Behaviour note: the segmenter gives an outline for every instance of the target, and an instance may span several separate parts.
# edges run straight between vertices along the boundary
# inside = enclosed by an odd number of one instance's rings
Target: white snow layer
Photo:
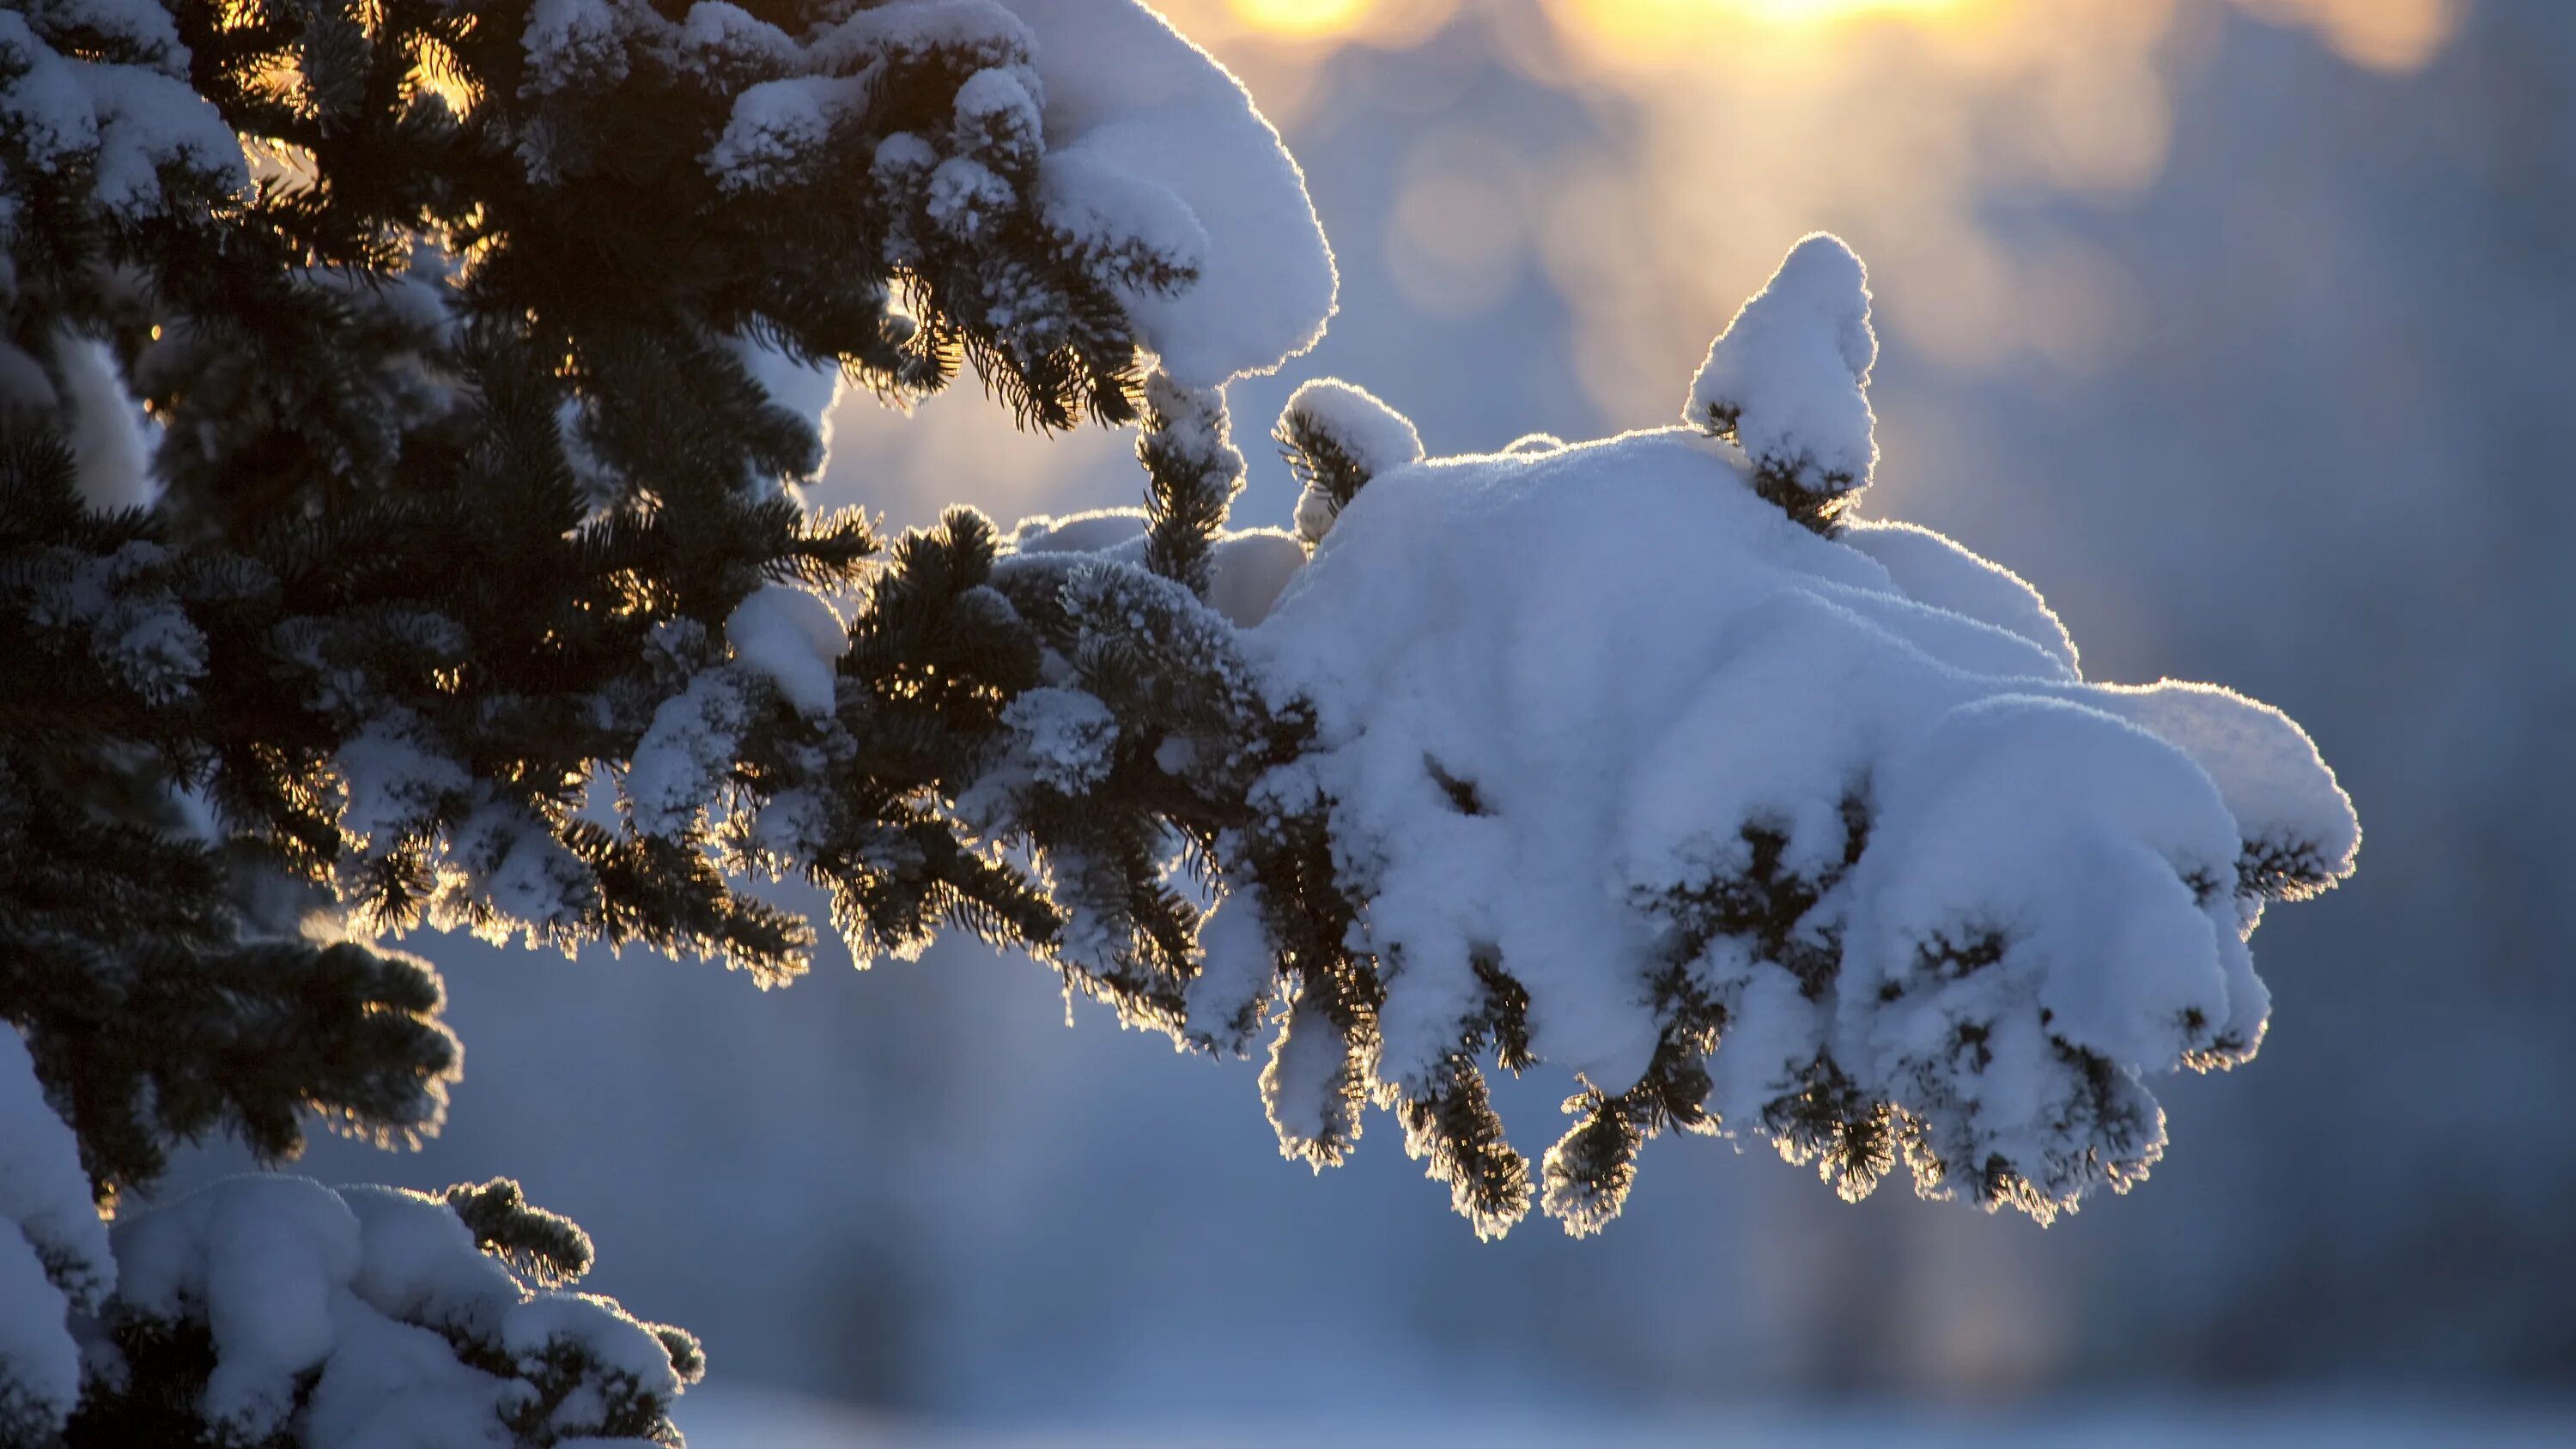
[[[716,797],[732,771],[737,743],[753,717],[733,670],[721,668],[698,673],[683,692],[663,701],[631,758],[624,781],[629,815],[639,832],[676,840]]]
[[[1692,425],[1731,435],[1754,461],[1810,493],[1839,493],[1867,485],[1876,456],[1865,386],[1877,349],[1869,321],[1866,273],[1860,261],[1837,237],[1817,232],[1797,242],[1763,291],[1747,302],[1715,342],[1694,381],[1682,416]]]
[[[1246,373],[1266,372],[1313,344],[1334,309],[1337,280],[1328,244],[1308,198],[1302,173],[1239,82],[1216,61],[1135,0],[1004,0],[1034,33],[1048,153],[1041,176],[1051,214],[1078,233],[1112,227],[1199,257],[1198,281],[1170,296],[1132,290],[1124,300],[1142,340],[1176,382],[1206,387]],[[1182,210],[1155,198],[1166,193]]]

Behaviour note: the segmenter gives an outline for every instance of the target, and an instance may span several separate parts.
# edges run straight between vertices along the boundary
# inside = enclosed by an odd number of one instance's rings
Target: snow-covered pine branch
[[[2304,897],[2348,875],[2359,838],[2351,807],[2305,735],[2280,712],[2211,685],[2088,683],[2056,618],[2021,579],[1924,529],[1849,517],[1876,453],[1864,386],[1873,351],[1861,265],[1837,240],[1809,237],[1716,344],[1678,427],[1580,445],[1421,461],[1412,430],[1369,394],[1338,383],[1300,388],[1278,430],[1308,486],[1297,520],[1315,555],[1220,657],[1256,682],[1257,708],[1225,750],[1112,702],[1102,728],[1116,758],[1156,760],[1193,790],[1173,817],[1214,856],[1221,886],[1177,1040],[1240,1052],[1268,1004],[1278,1033],[1260,1086],[1287,1153],[1337,1163],[1360,1131],[1365,1100],[1387,1107],[1481,1234],[1503,1232],[1530,1206],[1531,1182],[1490,1104],[1480,1065],[1551,1062],[1576,1074],[1575,1124],[1544,1157],[1540,1205],[1579,1234],[1617,1213],[1644,1142],[1669,1128],[1760,1137],[1856,1198],[1904,1160],[1919,1192],[2052,1217],[2142,1178],[2166,1146],[2151,1075],[2235,1065],[2260,1046],[2270,1006],[2245,944],[2268,901]],[[1063,549],[1078,535],[1094,570],[1133,567],[1141,521],[1101,517],[1030,529],[995,573],[1072,577]],[[1104,793],[1114,762],[1067,793]]]

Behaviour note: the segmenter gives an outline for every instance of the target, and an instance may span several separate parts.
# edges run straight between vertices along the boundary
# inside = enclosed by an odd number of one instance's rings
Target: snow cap
[[[1684,420],[1737,442],[1758,468],[1810,494],[1847,494],[1867,485],[1877,455],[1865,385],[1876,356],[1865,267],[1840,239],[1820,231],[1798,241],[1761,292],[1746,303],[1714,343],[1691,388]]]
[[[1175,380],[1187,386],[1213,386],[1235,376],[1267,372],[1315,343],[1336,306],[1337,274],[1298,166],[1238,80],[1217,61],[1136,0],[1004,0],[1037,38],[1034,59],[1042,85],[1050,209],[1100,224],[1102,213],[1129,218],[1157,240],[1188,239],[1187,219],[1205,236],[1195,283],[1168,294],[1132,290],[1122,297],[1140,339]],[[1150,206],[1137,194],[1148,187],[1169,193],[1187,217]]]
[[[1341,508],[1366,481],[1384,471],[1421,461],[1425,451],[1411,421],[1365,389],[1335,378],[1317,378],[1304,383],[1288,398],[1273,435],[1290,453],[1291,468],[1305,485],[1294,511],[1296,535],[1310,548],[1321,542]]]

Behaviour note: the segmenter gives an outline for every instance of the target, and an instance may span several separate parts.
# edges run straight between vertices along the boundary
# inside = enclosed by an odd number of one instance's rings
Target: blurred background
[[[705,1336],[715,1376],[681,1416],[701,1447],[915,1443],[1632,1442],[2576,1442],[2576,883],[2561,852],[2576,786],[2561,739],[2576,711],[2576,494],[2563,462],[2576,370],[2576,3],[2506,0],[1163,0],[1176,23],[1241,74],[1299,156],[1342,269],[1341,313],[1314,354],[1232,391],[1253,474],[1235,520],[1284,525],[1295,487],[1260,439],[1293,383],[1326,372],[1359,381],[1414,417],[1433,452],[1489,450],[1532,430],[1578,438],[1672,421],[1706,344],[1802,232],[1833,229],[1869,261],[1884,351],[1873,380],[1884,462],[1865,512],[1932,525],[2024,574],[2065,617],[2095,679],[2215,679],[2277,704],[2308,727],[2358,803],[2368,836],[2358,879],[2318,903],[2276,909],[2255,944],[2277,1011],[2260,1060],[2228,1077],[2160,1082],[2175,1144],[2147,1186],[2047,1229],[1889,1190],[1854,1208],[1759,1147],[1666,1139],[1606,1237],[1575,1244],[1542,1220],[1480,1245],[1377,1117],[1353,1166],[1318,1177],[1279,1158],[1246,1065],[1188,1058],[1059,997],[1049,972],[960,945],[858,974],[837,953],[783,994],[706,966],[417,942],[445,971],[469,1065],[444,1137],[411,1157],[324,1143],[302,1171],[428,1187],[506,1172],[597,1238],[596,1288]],[[818,502],[859,502],[904,527],[966,500],[1003,519],[1138,499],[1128,435],[1020,436],[969,384],[904,418],[848,398]],[[1552,1139],[1563,1082],[1540,1071],[1503,1103],[1524,1151]]]

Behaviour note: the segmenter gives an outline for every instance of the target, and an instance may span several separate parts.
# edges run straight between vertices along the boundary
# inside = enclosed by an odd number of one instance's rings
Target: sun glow
[[[1774,32],[1822,32],[1866,21],[1898,21],[1926,29],[1998,16],[2043,22],[2057,0],[1534,0],[1565,28],[1594,39],[1652,41],[1669,50],[1683,37],[1750,25]],[[1462,8],[1509,17],[1533,0],[1154,0],[1191,34],[1205,41],[1241,35],[1291,41],[1412,43]],[[2403,72],[2424,64],[2453,34],[2470,0],[2232,0],[2239,9],[2273,23],[2308,27],[2348,60],[2368,67]],[[2130,0],[2134,13],[2161,28],[2177,0]]]
[[[1572,379],[1611,429],[1659,424],[1672,415],[1671,380],[1696,366],[1714,333],[1777,265],[1785,240],[1826,228],[1853,242],[1882,284],[1876,315],[1882,338],[1911,352],[1919,376],[1997,370],[2082,377],[2116,365],[2162,325],[2129,264],[2077,225],[1997,224],[1994,198],[2121,206],[2156,183],[2199,75],[2233,29],[2273,29],[2355,65],[2399,75],[2438,59],[2477,0],[1143,0],[1236,71],[1312,170],[1320,165],[1343,201],[1326,219],[1353,275],[1373,275],[1412,318],[1472,322],[1514,305],[1561,306]],[[1035,447],[971,402],[933,400],[908,424],[853,405],[835,423],[892,477],[1008,480],[1013,494],[985,500],[1002,512],[1061,508],[1068,479],[1119,480],[1084,503],[1124,499],[1132,461],[1118,434],[1088,430]],[[2307,253],[2331,242],[2297,232],[2296,211],[2249,195],[2228,216],[2248,245]],[[1947,435],[1945,415],[1890,393],[1886,416],[1916,455],[1974,456],[1975,439]],[[930,523],[940,500],[916,495],[902,523]],[[1383,176],[1357,168],[1357,156],[1383,156]]]
[[[1236,19],[1251,29],[1286,36],[1323,36],[1350,29],[1377,7],[1376,0],[1226,0],[1226,6]]]
[[[1588,23],[1602,30],[1672,34],[1676,29],[1718,23],[1748,22],[1783,29],[1824,26],[1861,20],[1902,18],[1920,21],[1939,18],[1971,7],[1972,0],[1580,0],[1571,8]]]
[[[1669,36],[1676,27],[1695,28],[1714,23],[1752,23],[1776,29],[1812,28],[1870,19],[1932,20],[1975,7],[1980,0],[1580,0],[1572,7],[1587,25],[1616,32],[1659,33]],[[1221,0],[1233,28],[1283,38],[1313,38],[1371,32],[1393,17],[1389,12],[1417,11],[1426,7],[1403,0]],[[1188,11],[1204,7],[1185,3],[1164,7]]]

